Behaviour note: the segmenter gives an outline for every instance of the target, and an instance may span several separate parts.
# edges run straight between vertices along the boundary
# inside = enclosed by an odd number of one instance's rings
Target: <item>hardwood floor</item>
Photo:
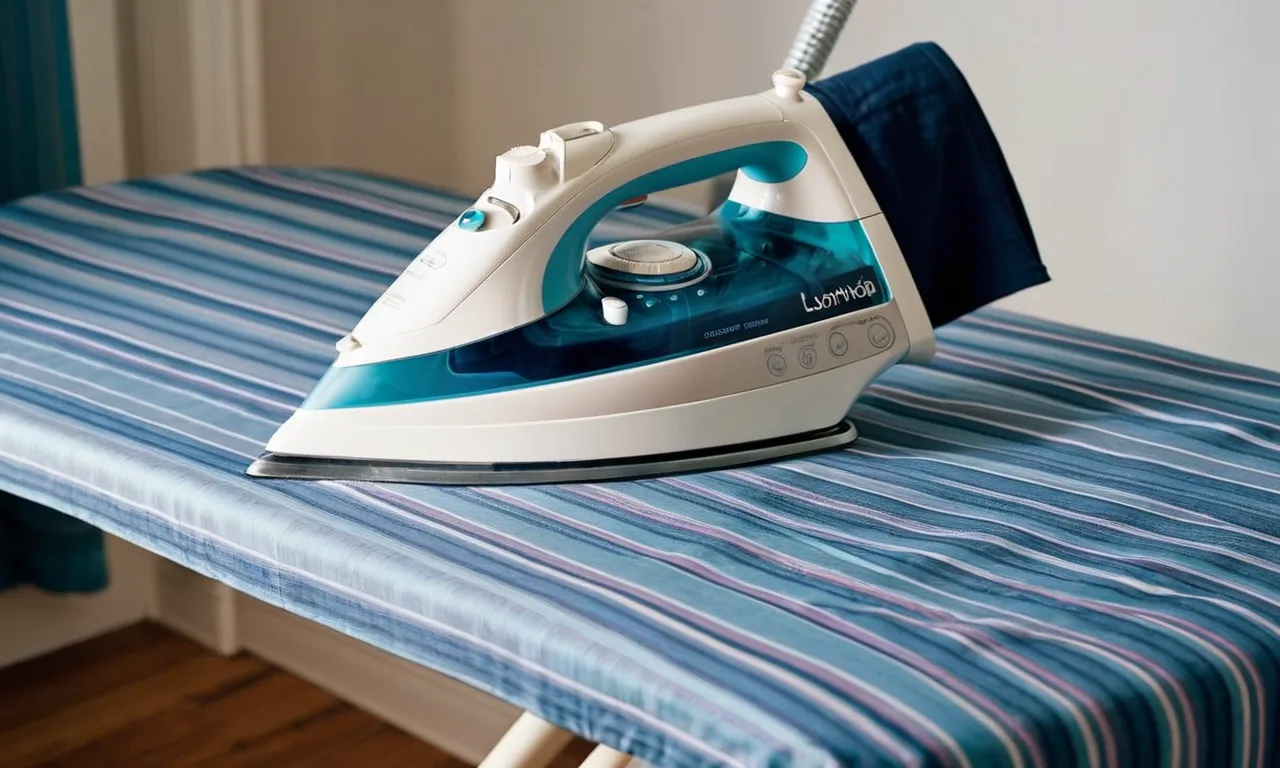
[[[433,768],[465,768],[465,763],[347,704],[315,686],[246,654],[224,659],[157,625],[142,624],[0,671],[0,768],[119,766],[235,766],[361,766]],[[555,768],[578,766],[590,747],[577,741],[557,759]]]

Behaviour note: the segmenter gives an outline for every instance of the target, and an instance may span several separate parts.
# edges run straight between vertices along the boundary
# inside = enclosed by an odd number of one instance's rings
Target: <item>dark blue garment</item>
[[[1049,280],[1024,208],[999,144],[973,92],[952,59],[936,44],[922,42],[844,72],[809,84],[808,89],[830,115],[873,191],[899,243],[935,328],[992,302]]]

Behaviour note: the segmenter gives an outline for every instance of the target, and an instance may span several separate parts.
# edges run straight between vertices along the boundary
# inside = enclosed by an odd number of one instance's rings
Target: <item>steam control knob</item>
[[[556,183],[556,168],[545,150],[534,146],[522,145],[511,148],[496,158],[495,187],[513,186],[527,192],[534,193],[547,189]]]

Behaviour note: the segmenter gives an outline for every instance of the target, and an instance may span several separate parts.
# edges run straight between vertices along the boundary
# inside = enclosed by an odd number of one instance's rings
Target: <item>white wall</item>
[[[458,145],[452,91],[460,81],[452,67],[451,3],[432,0],[261,0],[267,157],[271,163],[350,166],[403,178],[448,183],[454,178]]]
[[[455,4],[455,71],[459,81],[457,109],[460,161],[458,184],[476,192],[492,180],[494,156],[515,144],[536,143],[541,130],[577,120],[598,120],[614,124],[670,109],[768,88],[770,74],[782,60],[808,3],[789,0],[648,0],[632,3],[585,0],[544,0],[538,3],[513,3],[508,0],[459,0]]]
[[[978,95],[1010,161],[1054,281],[1004,302],[1011,308],[1280,370],[1275,286],[1280,283],[1280,234],[1272,226],[1273,182],[1280,177],[1280,84],[1280,48],[1271,39],[1280,22],[1280,4],[1272,0],[1126,0],[967,0],[860,0],[827,70],[838,71],[918,40],[936,40],[953,55]],[[262,0],[268,162],[347,165],[477,193],[490,179],[495,155],[557,124],[586,118],[614,122],[766,87],[769,74],[782,60],[809,0],[651,0],[641,3],[562,0],[518,4],[509,0]],[[145,142],[144,153],[161,155],[180,140]],[[158,0],[132,0],[140,8]]]
[[[977,93],[1012,166],[1054,281],[1005,302],[1009,308],[1280,369],[1280,231],[1273,224],[1280,167],[1280,48],[1272,41],[1280,23],[1280,4],[1270,0],[1232,0],[1218,4],[1185,0],[1049,0],[860,0],[826,71],[838,71],[919,40],[935,40],[951,53]],[[460,163],[457,183],[470,190],[484,185],[492,171],[492,156],[513,144],[535,140],[540,129],[578,119],[621,120],[768,86],[769,73],[782,61],[808,0],[654,0],[644,3],[556,0],[535,4],[467,0],[457,3],[454,45],[460,89],[457,109]]]
[[[1280,231],[1275,225],[1280,159],[1280,49],[1273,40],[1280,23],[1280,4],[1270,0],[1230,0],[1215,3],[1184,0],[1071,1],[979,0],[953,4],[942,0],[863,0],[832,64],[841,67],[925,37],[937,41],[950,51],[968,77],[997,132],[1022,191],[1054,282],[1006,302],[1011,307],[1062,320],[1136,336],[1280,370]]]

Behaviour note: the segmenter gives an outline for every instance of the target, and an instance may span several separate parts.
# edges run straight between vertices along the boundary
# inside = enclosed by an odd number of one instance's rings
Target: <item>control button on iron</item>
[[[800,349],[798,355],[798,359],[801,366],[806,369],[812,369],[816,364],[816,353],[815,349],[811,344]]]
[[[828,346],[830,351],[833,355],[838,357],[842,356],[847,352],[848,344],[846,337],[841,332],[832,332],[828,338]]]
[[[563,141],[568,142],[583,137],[600,133],[605,128],[602,124],[592,121],[583,121],[568,124],[551,129],[550,133],[558,135]]]
[[[626,324],[628,317],[628,306],[625,301],[616,297],[604,297],[601,301],[603,318],[608,324],[618,326]]]
[[[786,370],[786,361],[780,354],[772,354],[767,361],[767,366],[770,372],[775,376],[781,376]]]
[[[474,231],[478,230],[483,226],[486,217],[483,211],[474,208],[468,210],[461,215],[458,221],[458,226],[462,229],[468,231]]]
[[[873,323],[868,330],[868,339],[873,346],[879,349],[883,349],[892,343],[892,332],[887,326],[881,323]]]
[[[487,196],[487,202],[505,211],[510,218],[510,225],[518,222],[520,218],[520,211],[516,206],[500,198],[492,196]]]

